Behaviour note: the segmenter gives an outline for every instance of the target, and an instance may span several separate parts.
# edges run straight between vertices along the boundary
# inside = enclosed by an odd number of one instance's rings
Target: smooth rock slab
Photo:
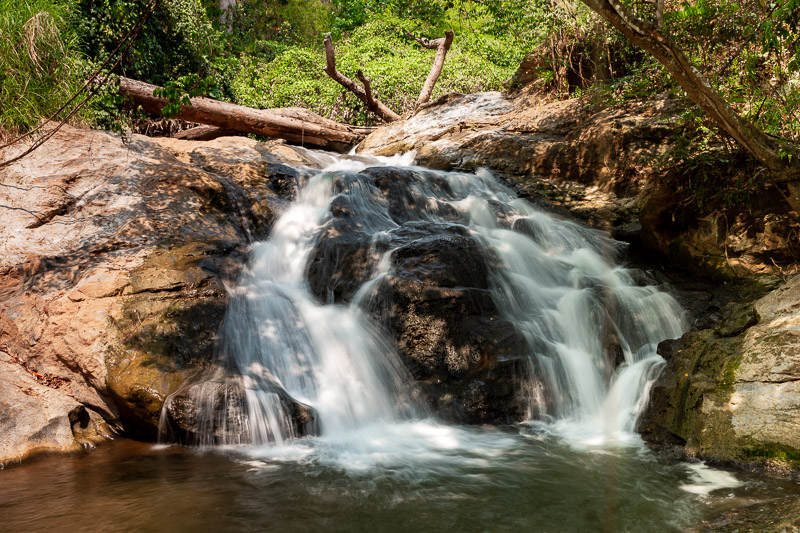
[[[4,407],[1,462],[22,457],[26,440],[32,448],[75,449],[75,437],[97,428],[99,417],[129,436],[155,440],[163,400],[213,359],[216,333],[227,306],[226,283],[234,283],[250,242],[265,237],[276,214],[295,193],[300,176],[287,164],[318,165],[305,150],[242,138],[223,138],[203,143],[132,135],[126,140],[113,133],[65,127],[40,149],[0,171],[0,331],[0,345],[31,367],[62,380],[59,391],[29,387],[36,395],[25,396],[15,384],[21,379],[10,364],[0,363]],[[0,160],[14,155],[25,147],[14,146],[1,151]],[[32,416],[39,408],[44,418]]]

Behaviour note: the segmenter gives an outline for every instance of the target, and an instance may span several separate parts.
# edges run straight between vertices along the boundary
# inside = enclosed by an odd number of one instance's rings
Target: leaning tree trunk
[[[182,106],[176,118],[208,125],[237,132],[261,135],[278,138],[301,144],[341,151],[345,151],[357,144],[374,129],[343,124],[327,119],[302,108],[285,108],[260,110],[223,102],[209,98],[191,98],[191,104]],[[152,95],[157,86],[124,77],[120,80],[120,90],[122,94],[132,99],[135,104],[141,106],[145,112],[158,115],[169,101]]]
[[[768,168],[775,171],[785,170],[793,161],[788,158],[784,159],[779,152],[781,148],[790,154],[797,150],[794,146],[772,138],[735,112],[711,85],[686,55],[663,29],[663,18],[664,0],[656,0],[656,24],[640,20],[617,0],[581,0],[590,8],[624,34],[629,40],[654,56],[667,70],[692,100],[702,109],[727,133],[751,154]]]

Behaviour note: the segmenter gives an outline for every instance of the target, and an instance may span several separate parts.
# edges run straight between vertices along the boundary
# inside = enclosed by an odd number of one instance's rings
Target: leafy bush
[[[314,48],[296,46],[287,48],[271,61],[265,61],[252,57],[245,59],[232,84],[232,96],[234,100],[248,106],[263,107],[303,106],[332,119],[365,124],[375,121],[353,95],[347,92],[324,73],[325,62],[320,43]],[[355,78],[356,71],[361,68],[371,80],[374,93],[391,108],[400,113],[411,111],[430,69],[434,54],[404,36],[406,31],[416,31],[425,25],[421,21],[387,16],[358,27],[345,39],[335,43],[338,69],[348,77]],[[503,81],[509,77],[516,65],[515,61],[492,61],[491,54],[481,54],[474,38],[462,40],[457,36],[448,54],[444,68],[433,95],[433,99],[447,92],[468,92],[499,89]],[[502,45],[492,43],[498,48]]]
[[[211,60],[215,55],[224,53],[226,44],[225,38],[215,26],[201,0],[160,0],[130,51],[124,56],[119,73],[137,79],[160,85],[174,78],[193,73],[203,76],[208,74]],[[148,0],[77,0],[71,21],[82,48],[86,55],[97,61],[102,61],[112,52],[122,38],[136,22],[147,4]]]

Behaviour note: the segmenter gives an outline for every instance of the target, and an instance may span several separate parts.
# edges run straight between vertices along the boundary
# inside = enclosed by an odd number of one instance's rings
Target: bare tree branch
[[[364,75],[362,70],[360,68],[357,72],[357,77],[362,84],[364,88],[365,94],[368,100],[373,100],[374,98],[371,89],[371,79]]]
[[[417,37],[410,33],[407,33],[407,37],[416,41],[425,48],[430,49],[436,49],[436,54],[431,69],[418,98],[416,105],[417,107],[429,101],[431,95],[434,87],[443,68],[447,52],[452,44],[454,37],[453,31],[449,30],[445,32],[445,37],[432,40]]]
[[[348,78],[336,69],[335,56],[334,48],[330,34],[326,34],[323,41],[325,49],[326,61],[326,65],[325,72],[335,81],[351,92],[365,104],[368,109],[387,122],[391,122],[402,118],[373,95],[370,85],[370,80],[359,71],[359,78],[364,84],[364,90],[352,80]]]
[[[664,25],[664,10],[665,0],[657,0],[656,5],[656,24],[658,29],[663,29]]]

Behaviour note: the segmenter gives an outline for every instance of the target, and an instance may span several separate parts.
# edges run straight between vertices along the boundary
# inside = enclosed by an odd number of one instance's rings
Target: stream
[[[797,485],[713,468],[701,463],[663,464],[634,431],[651,385],[665,361],[655,352],[659,341],[680,336],[686,329],[685,316],[673,298],[654,287],[637,285],[633,271],[617,263],[621,245],[606,235],[530,205],[483,170],[475,174],[439,172],[412,166],[411,155],[390,159],[320,156],[324,171],[305,170],[299,194],[275,223],[268,241],[253,243],[249,263],[232,295],[221,333],[216,370],[188,384],[166,402],[159,445],[120,441],[88,453],[40,459],[4,472],[0,489],[0,524],[8,531],[191,531],[686,531],[743,504],[798,497]],[[440,280],[435,293],[485,299],[485,316],[468,318],[490,333],[506,325],[515,340],[503,355],[483,360],[466,349],[445,351],[442,368],[423,376],[428,360],[415,360],[390,337],[397,318],[385,295],[419,282],[422,275]],[[510,363],[519,423],[465,424],[472,407],[457,391],[490,386],[476,377],[486,366]],[[485,272],[480,285],[466,287],[451,265],[429,260],[433,252],[418,253],[423,245],[436,252],[455,245],[477,250],[481,259],[463,258],[463,268]],[[358,235],[360,264],[352,265],[352,256],[321,253],[324,238],[339,237],[349,227]],[[178,423],[177,405],[194,405],[189,422]],[[507,412],[487,394],[481,411]],[[460,381],[445,393],[435,388],[437,379]],[[317,279],[308,279],[314,260]],[[320,277],[331,282],[320,290]]]

